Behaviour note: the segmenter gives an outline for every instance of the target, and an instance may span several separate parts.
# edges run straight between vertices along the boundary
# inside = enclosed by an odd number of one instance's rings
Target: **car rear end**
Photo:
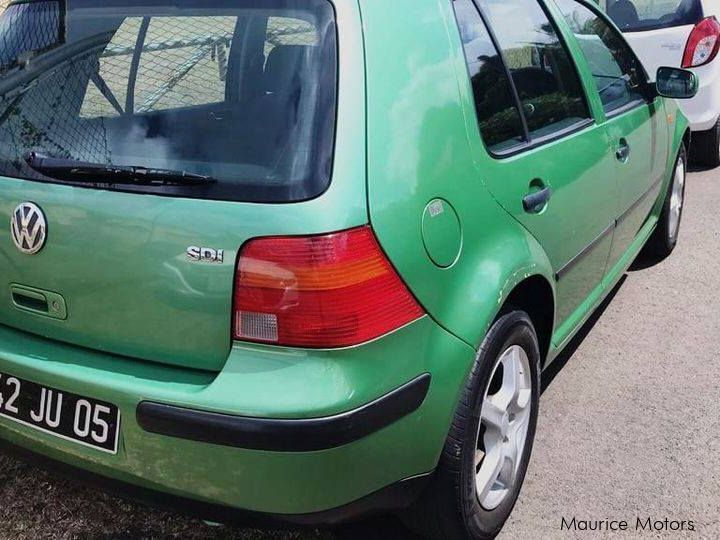
[[[0,182],[0,216],[8,226],[0,242],[0,438],[8,445],[107,478],[188,499],[303,521],[302,516],[340,507],[432,470],[437,460],[459,388],[458,369],[449,374],[448,364],[472,361],[473,350],[433,322],[394,269],[369,225],[366,189],[364,62],[359,7],[354,1],[305,0],[157,2],[44,0],[12,3],[0,20]],[[323,513],[316,521],[337,519]]]
[[[720,116],[720,62],[716,60],[720,42],[720,23],[717,18],[720,12],[716,3],[709,0],[668,0],[659,2],[648,0],[603,0],[611,17],[621,30],[644,64],[653,79],[658,68],[666,66],[690,69],[698,75],[700,82],[700,90],[694,99],[681,101],[681,108],[688,118],[693,131],[706,131],[714,128]]]

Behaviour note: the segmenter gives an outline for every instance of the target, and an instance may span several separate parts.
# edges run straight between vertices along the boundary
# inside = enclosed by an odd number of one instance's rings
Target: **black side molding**
[[[662,183],[663,179],[662,177],[656,180],[650,187],[647,191],[642,194],[617,220],[617,225],[624,221],[646,198]]]
[[[557,272],[555,276],[556,281],[560,281],[569,271],[591,253],[598,244],[619,225],[661,184],[663,179],[659,178],[619,217],[609,225],[606,229],[578,254],[561,268]]]
[[[600,233],[597,237],[572,259],[556,272],[556,281],[560,281],[568,272],[588,256],[607,236],[613,232],[616,226],[616,222],[614,221]]]
[[[423,374],[386,395],[357,409],[329,417],[306,419],[275,419],[242,417],[190,409],[152,402],[143,402],[138,405],[136,413],[138,423],[145,431],[162,435],[212,444],[249,449],[282,452],[304,452],[324,450],[341,446],[363,438],[391,424],[417,410],[424,401],[429,389],[431,378],[430,374]]]

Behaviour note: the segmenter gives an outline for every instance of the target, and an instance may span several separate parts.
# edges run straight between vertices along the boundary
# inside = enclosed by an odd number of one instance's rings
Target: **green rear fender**
[[[451,2],[396,0],[398,12],[413,13],[413,23],[389,16],[381,3],[363,3],[362,10],[366,46],[368,178],[368,199],[370,219],[381,244],[405,281],[431,316],[441,325],[476,349],[489,326],[514,288],[527,277],[541,275],[554,288],[553,271],[546,255],[535,239],[496,202],[485,186],[481,160],[469,142],[468,129],[477,129],[474,118],[466,116],[474,109]],[[437,24],[439,17],[446,25]]]
[[[416,211],[410,201],[405,207],[398,205],[390,212],[382,211],[372,212],[373,224],[383,247],[407,284],[428,312],[439,324],[474,348],[478,347],[489,327],[516,288],[526,280],[540,275],[555,299],[553,273],[547,255],[535,239],[523,228],[502,211],[488,194],[484,205],[472,206],[459,197],[454,203],[463,229],[462,251],[454,265],[448,268],[438,268],[424,250],[421,220],[414,217]],[[450,193],[440,193],[446,201],[455,201]],[[554,328],[554,320],[545,322],[548,327]],[[546,306],[546,310],[554,314],[554,306]]]

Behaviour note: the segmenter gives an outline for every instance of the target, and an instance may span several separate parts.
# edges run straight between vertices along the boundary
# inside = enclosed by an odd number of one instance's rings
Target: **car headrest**
[[[292,89],[298,84],[301,79],[302,71],[306,68],[308,60],[312,52],[312,46],[292,45],[285,45],[283,46],[276,46],[270,53],[267,59],[264,72],[264,83],[266,93],[285,93]]]
[[[638,12],[634,4],[629,0],[618,0],[608,7],[608,14],[620,29],[622,29],[639,24],[639,17]]]
[[[700,20],[703,16],[703,12],[702,5],[698,2],[694,0],[683,0],[678,7],[676,11],[676,17],[685,20],[685,19]]]

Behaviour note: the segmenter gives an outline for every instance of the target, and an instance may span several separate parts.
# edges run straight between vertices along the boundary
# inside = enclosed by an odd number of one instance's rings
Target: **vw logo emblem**
[[[11,234],[15,245],[21,252],[31,255],[40,251],[45,244],[47,235],[47,223],[43,212],[36,204],[29,202],[23,202],[14,209],[11,219]]]

